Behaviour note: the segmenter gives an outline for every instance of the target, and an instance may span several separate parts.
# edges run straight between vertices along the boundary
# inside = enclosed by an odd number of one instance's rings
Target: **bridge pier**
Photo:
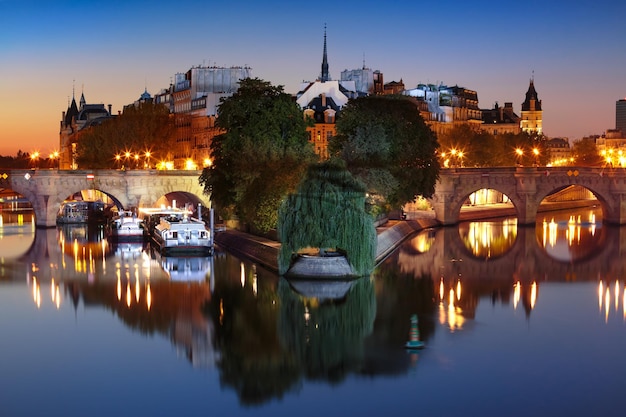
[[[210,207],[210,202],[199,182],[200,171],[196,170],[190,171],[122,170],[82,170],[78,171],[60,170],[31,170],[11,170],[0,177],[0,188],[8,188],[25,197],[33,206],[36,226],[40,228],[56,227],[56,215],[63,201],[78,191],[92,189],[100,191],[108,195],[119,208],[140,207],[152,207],[160,197],[175,192],[185,193],[191,195],[206,207]]]

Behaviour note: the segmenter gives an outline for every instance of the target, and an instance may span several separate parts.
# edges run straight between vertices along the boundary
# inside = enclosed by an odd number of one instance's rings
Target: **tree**
[[[255,78],[241,80],[238,91],[232,96],[221,100],[216,126],[225,132],[214,138],[211,147],[212,165],[204,169],[200,177],[200,183],[223,214],[235,214],[258,230],[264,232],[276,227],[278,206],[286,194],[294,190],[308,165],[317,158],[309,141],[305,121],[301,111],[289,95],[283,91],[283,86],[272,86],[269,82]]]
[[[79,166],[89,168],[119,168],[116,164],[115,155],[128,151],[135,154],[149,151],[153,160],[166,159],[168,155],[175,127],[168,108],[162,105],[146,102],[136,106],[128,106],[121,115],[104,121],[85,130],[77,143],[77,161]]]
[[[352,100],[343,109],[337,121],[337,135],[329,142],[329,149],[332,155],[345,160],[348,170],[366,185],[369,196],[369,203],[384,210],[401,206],[421,195],[427,197],[432,196],[439,171],[439,164],[436,153],[439,144],[435,135],[421,117],[416,103],[413,99],[403,96],[372,96]]]
[[[282,204],[279,211],[278,233],[282,243],[278,258],[279,273],[284,274],[289,270],[294,254],[307,247],[343,251],[354,272],[359,276],[371,274],[375,260],[377,240],[372,218],[365,210],[365,186],[356,180],[340,161],[327,161],[322,163],[311,165],[295,193],[289,195]]]
[[[597,149],[596,143],[594,139],[589,137],[586,137],[573,142],[572,152],[572,156],[574,159],[574,164],[578,166],[601,166],[605,162],[602,158]]]

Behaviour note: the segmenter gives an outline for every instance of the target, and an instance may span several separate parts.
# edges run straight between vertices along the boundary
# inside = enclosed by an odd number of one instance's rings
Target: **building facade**
[[[111,104],[106,109],[104,104],[87,104],[84,93],[81,93],[81,97],[78,104],[77,104],[73,93],[71,102],[66,111],[62,112],[62,117],[60,122],[59,165],[59,169],[79,169],[76,160],[77,145],[81,136],[89,127],[100,124],[104,121],[114,117],[111,113]]]
[[[495,136],[506,134],[517,134],[521,132],[520,120],[521,119],[514,111],[512,102],[505,102],[504,108],[496,102],[492,109],[485,109],[481,110],[482,116],[482,123],[481,130]]]
[[[626,136],[626,97],[625,99],[621,99],[616,102],[616,117],[615,130],[621,130],[622,134]]]
[[[522,105],[520,127],[522,131],[530,134],[543,135],[542,120],[542,104],[538,97],[537,93],[534,86],[534,79],[530,79],[529,87],[526,93],[525,99]]]
[[[213,138],[221,132],[215,125],[219,105],[222,99],[232,96],[237,90],[239,82],[243,79],[251,77],[252,71],[250,67],[215,67],[199,66],[190,68],[186,73],[177,73],[172,84],[155,95],[155,101],[168,106],[173,117],[176,128],[176,134],[173,140],[170,158],[174,168],[179,169],[195,169],[210,164],[210,146]]]
[[[482,124],[482,113],[478,105],[478,101],[477,92],[466,88],[457,86],[449,87],[442,84],[438,85],[428,84],[419,84],[416,88],[404,91],[403,94],[410,96],[423,103],[419,108],[422,116],[426,122],[437,135],[444,134],[454,127],[463,124],[467,124],[475,130],[479,130]]]

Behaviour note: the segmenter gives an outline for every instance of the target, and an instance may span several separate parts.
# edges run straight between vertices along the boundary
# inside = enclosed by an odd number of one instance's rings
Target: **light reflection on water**
[[[350,409],[368,416],[419,412],[426,415],[459,414],[562,415],[620,410],[619,395],[626,378],[618,371],[626,366],[621,348],[626,345],[625,266],[620,256],[626,247],[626,229],[580,225],[580,231],[544,235],[542,222],[536,228],[518,227],[509,221],[490,222],[486,233],[480,225],[426,230],[413,236],[383,262],[371,277],[322,289],[307,282],[294,285],[252,263],[221,252],[210,258],[161,258],[143,244],[109,244],[98,229],[65,228],[37,231],[24,253],[3,260],[0,278],[0,370],[0,385],[5,387],[0,414],[37,416],[63,411],[64,415],[83,415],[88,406],[91,415],[131,415],[162,414],[205,415],[208,404],[228,415],[337,414],[337,409]],[[405,352],[412,314],[419,315],[419,336],[426,344],[425,350]],[[72,401],[60,404],[53,388],[63,378],[63,390],[72,394]],[[133,397],[152,399],[140,405],[119,391],[132,386]],[[569,257],[556,256],[551,247],[568,246]],[[38,402],[26,400],[36,391]],[[474,251],[467,241],[479,243]]]

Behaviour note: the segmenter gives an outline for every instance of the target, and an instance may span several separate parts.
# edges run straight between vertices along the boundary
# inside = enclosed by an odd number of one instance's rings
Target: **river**
[[[419,415],[438,416],[479,415],[535,416],[616,415],[623,406],[621,395],[626,382],[626,297],[625,278],[626,228],[603,226],[598,209],[543,213],[534,227],[518,227],[514,219],[462,223],[458,226],[425,230],[409,238],[367,277],[337,284],[334,292],[318,293],[315,286],[296,286],[257,265],[218,250],[213,258],[162,258],[143,244],[111,244],[104,239],[101,228],[70,227],[36,230],[27,216],[4,222],[0,235],[0,416],[169,416],[242,415],[269,416]],[[411,332],[411,315],[419,316],[418,336],[426,344],[423,350],[404,349]]]

